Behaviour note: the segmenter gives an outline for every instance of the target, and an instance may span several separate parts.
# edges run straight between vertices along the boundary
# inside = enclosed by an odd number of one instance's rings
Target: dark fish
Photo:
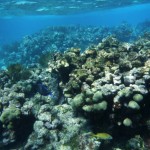
[[[46,96],[50,95],[51,96],[52,94],[53,93],[49,90],[47,86],[42,83],[38,83],[37,86],[37,93],[38,91],[41,95]]]

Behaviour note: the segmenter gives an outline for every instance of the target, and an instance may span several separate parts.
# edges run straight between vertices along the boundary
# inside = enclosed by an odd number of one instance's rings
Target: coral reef
[[[26,69],[19,64],[13,64],[6,69],[0,72],[0,129],[1,133],[0,140],[0,148],[8,149],[13,148],[29,150],[62,150],[79,150],[120,149],[140,149],[147,150],[149,146],[150,126],[150,104],[149,100],[150,92],[150,45],[147,36],[138,40],[132,44],[118,41],[114,36],[108,36],[102,40],[99,44],[90,46],[84,51],[78,48],[73,48],[67,49],[64,53],[52,51],[52,53],[46,53],[41,56],[40,64],[35,64],[28,66],[29,75],[22,77]],[[31,41],[30,48],[35,52]],[[118,145],[117,141],[121,141]],[[62,28],[61,31],[66,29]]]
[[[20,64],[12,64],[8,66],[7,69],[7,73],[9,77],[10,77],[13,82],[19,81],[20,80],[24,80],[28,79],[31,74],[29,69],[25,68]]]
[[[62,89],[66,100],[78,114],[87,117],[91,122],[92,126],[95,126],[93,130],[98,133],[102,130],[99,129],[102,123],[108,126],[103,128],[104,131],[114,126],[109,132],[117,136],[114,131],[119,134],[124,134],[128,131],[131,133],[127,136],[133,136],[139,132],[142,132],[141,127],[145,125],[145,120],[143,123],[143,119],[148,117],[145,111],[149,112],[148,108],[150,105],[148,101],[149,93],[150,76],[149,63],[149,46],[147,46],[147,39],[142,39],[143,41],[139,40],[133,44],[123,43],[119,42],[116,38],[110,36],[102,40],[103,41],[96,46],[90,47],[82,53],[76,53],[76,49],[71,49],[65,52],[65,53],[61,58],[58,54],[54,63],[50,62],[49,66],[52,72],[57,72],[61,81],[59,85]],[[141,45],[143,42],[143,46]]]
[[[110,27],[104,26],[55,26],[49,27],[46,29],[44,29],[39,32],[29,36],[25,36],[20,42],[15,42],[11,44],[3,46],[0,51],[0,57],[2,61],[0,61],[0,69],[4,69],[11,64],[18,63],[24,64],[26,66],[32,66],[35,62],[39,62],[43,66],[47,66],[46,60],[44,59],[48,59],[48,55],[50,58],[53,51],[53,54],[57,52],[63,52],[72,47],[81,48],[81,51],[83,51],[89,46],[92,44],[97,44],[104,38],[109,35],[114,35],[118,39],[124,42],[128,42],[135,41],[139,36],[143,36],[148,37],[149,33],[149,23],[148,21],[140,24],[135,27],[125,22],[117,26]],[[127,63],[127,62],[122,62],[124,68]],[[135,61],[135,65],[140,62]]]
[[[0,115],[0,120],[2,124],[1,129],[2,136],[0,140],[0,146],[2,149],[5,145],[8,146],[12,143],[15,143],[20,140],[24,140],[24,137],[26,138],[32,132],[32,128],[34,124],[36,119],[39,117],[38,114],[42,105],[47,104],[51,105],[51,107],[55,104],[60,96],[58,89],[58,85],[57,76],[53,74],[53,75],[43,70],[36,68],[36,70],[35,71],[32,67],[31,75],[26,78],[26,80],[21,80],[15,82],[15,84],[12,80],[12,76],[8,75],[8,71],[5,71],[1,72],[1,82],[2,86],[0,88]],[[45,116],[43,113],[40,118],[46,117],[48,120],[47,116],[51,117],[46,112]],[[23,134],[25,134],[23,138],[21,138]],[[29,128],[28,132],[25,130]],[[11,69],[11,70],[13,74],[13,70]],[[50,91],[50,93],[47,92],[48,91]],[[49,78],[45,77],[48,76]]]

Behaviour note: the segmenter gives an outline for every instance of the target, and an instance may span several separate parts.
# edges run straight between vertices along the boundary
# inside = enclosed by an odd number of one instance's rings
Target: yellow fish
[[[97,134],[91,133],[91,136],[96,138],[100,140],[112,140],[113,138],[110,134],[106,133],[95,133]]]

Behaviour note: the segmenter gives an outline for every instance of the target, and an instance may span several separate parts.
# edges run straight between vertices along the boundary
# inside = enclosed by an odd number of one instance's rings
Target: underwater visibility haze
[[[0,150],[101,150],[150,150],[150,0],[47,0],[0,0]]]

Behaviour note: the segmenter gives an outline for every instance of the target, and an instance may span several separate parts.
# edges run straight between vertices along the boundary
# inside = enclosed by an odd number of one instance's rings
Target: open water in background
[[[0,43],[1,45],[6,44],[22,39],[23,36],[32,34],[39,31],[41,29],[45,28],[49,26],[72,25],[90,25],[97,26],[101,25],[108,26],[115,26],[120,24],[124,21],[132,25],[136,25],[139,23],[147,20],[148,22],[150,19],[150,5],[148,2],[147,4],[135,5],[122,7],[118,8],[114,8],[102,10],[97,11],[99,10],[94,11],[70,14],[64,15],[65,14],[59,15],[46,15],[48,14],[42,15],[37,15],[11,16],[12,15],[2,16],[1,14],[0,21]]]

